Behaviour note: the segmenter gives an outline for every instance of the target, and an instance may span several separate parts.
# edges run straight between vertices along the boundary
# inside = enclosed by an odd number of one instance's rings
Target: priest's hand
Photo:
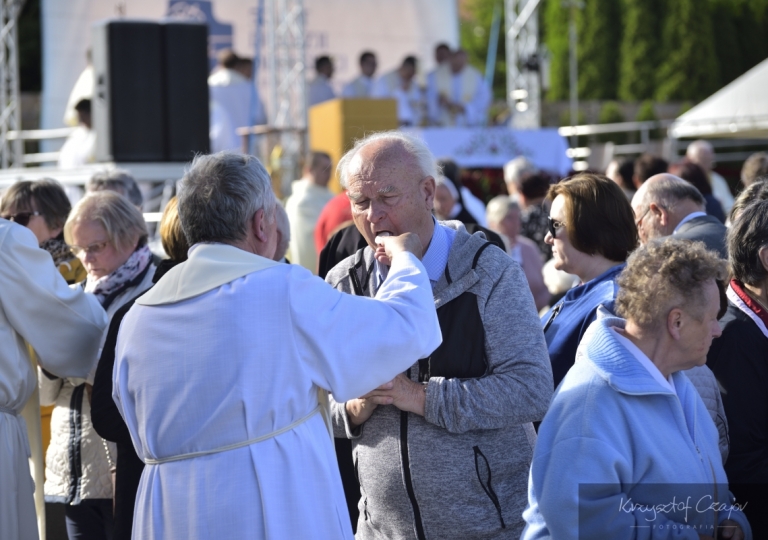
[[[418,235],[411,233],[405,233],[398,236],[377,236],[375,240],[377,245],[377,248],[374,255],[379,263],[389,266],[395,255],[401,252],[409,252],[414,254],[417,258],[421,259],[423,255],[423,248]]]

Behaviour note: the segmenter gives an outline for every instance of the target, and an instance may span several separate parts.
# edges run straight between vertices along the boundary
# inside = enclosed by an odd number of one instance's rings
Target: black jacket
[[[113,540],[131,540],[135,500],[144,464],[138,457],[135,451],[129,431],[112,397],[112,376],[114,367],[116,342],[121,322],[139,295],[120,308],[112,318],[95,376],[91,401],[91,420],[96,431],[102,438],[116,443],[118,454],[116,466],[114,531]],[[158,266],[153,279],[155,283],[176,264],[169,260],[164,260]]]
[[[707,363],[714,373],[721,387],[723,403],[729,427],[730,451],[725,467],[731,490],[739,502],[750,501],[744,510],[752,526],[754,538],[768,538],[768,515],[764,511],[768,506],[768,339],[754,321],[730,301],[727,312],[721,320],[722,336],[714,340],[708,354]]]

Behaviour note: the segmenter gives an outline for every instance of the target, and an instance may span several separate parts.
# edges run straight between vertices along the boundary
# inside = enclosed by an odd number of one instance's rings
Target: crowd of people
[[[400,132],[382,132],[360,139],[335,166],[344,192],[334,195],[326,188],[334,165],[326,153],[312,152],[286,203],[276,199],[268,173],[255,157],[226,151],[194,158],[159,226],[164,257],[151,252],[140,192],[129,172],[96,174],[74,207],[55,179],[15,183],[0,198],[0,329],[8,346],[0,350],[0,469],[0,538],[37,539],[42,500],[63,504],[69,538],[602,538],[762,538],[768,529],[761,502],[766,501],[768,372],[768,154],[756,153],[744,163],[741,192],[734,198],[717,183],[712,149],[704,140],[691,143],[684,161],[671,167],[656,155],[611,164],[606,173],[580,173],[553,183],[526,158],[516,158],[504,168],[508,192],[483,204],[461,184],[461,169],[449,159],[436,160],[422,140]],[[41,416],[50,429],[50,442],[41,435]]]

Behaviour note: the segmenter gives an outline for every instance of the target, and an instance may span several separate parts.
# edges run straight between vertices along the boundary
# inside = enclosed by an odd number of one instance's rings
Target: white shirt
[[[397,69],[379,78],[375,83],[372,96],[376,98],[391,98],[396,100],[397,106],[398,121],[402,124],[411,125],[420,125],[423,117],[424,101],[423,92],[416,82],[415,78],[411,81],[408,90],[403,89],[402,82]]]
[[[324,75],[318,74],[316,78],[308,85],[308,106],[312,106],[335,98],[336,97],[335,93],[328,80]]]
[[[342,91],[342,97],[349,98],[367,98],[372,96],[374,83],[373,79],[364,75],[360,75],[355,79],[345,85]]]
[[[679,224],[674,228],[673,234],[677,233],[682,226],[689,221],[695,218],[708,215],[704,212],[698,211],[691,213],[681,220]]]
[[[290,228],[289,257],[292,263],[300,265],[317,274],[318,255],[314,241],[314,232],[320,215],[324,207],[335,195],[326,188],[319,186],[305,178],[292,182],[292,195],[286,200],[285,209],[289,220]]]
[[[650,374],[661,386],[675,394],[676,390],[672,377],[665,378],[658,368],[634,343],[619,332],[615,328],[611,328],[618,340]]]
[[[431,285],[436,284],[439,280],[446,268],[451,248],[456,235],[456,230],[443,225],[433,217],[434,227],[433,235],[426,252],[422,258],[422,262],[427,272]],[[377,287],[380,287],[388,275],[389,267],[382,265],[377,260],[375,264],[376,268]]]
[[[341,293],[299,266],[268,262],[264,268],[177,302],[149,305],[135,304],[122,322],[116,348],[113,396],[129,430],[140,460],[147,460],[215,450],[275,432],[308,415],[318,405],[317,389],[330,390],[339,401],[355,398],[388,381],[410,366],[413,358],[426,357],[441,341],[431,290],[421,263],[410,253],[395,256],[388,281],[380,288],[375,300]],[[132,537],[144,540],[196,540],[319,538],[353,540],[333,445],[323,418],[318,413],[291,429],[254,444],[200,457],[145,466],[137,495]],[[191,251],[189,260],[170,271],[163,280],[183,277],[179,283],[183,289],[197,276],[208,276],[242,263],[242,257],[264,259],[222,244],[205,244]],[[207,254],[214,253],[208,268],[199,264]],[[233,253],[231,261],[220,253]]]

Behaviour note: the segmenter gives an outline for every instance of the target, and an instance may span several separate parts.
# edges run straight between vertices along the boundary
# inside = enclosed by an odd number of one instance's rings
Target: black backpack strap
[[[472,270],[474,270],[475,269],[479,259],[484,250],[488,247],[495,244],[492,242],[486,242],[485,244],[478,249],[473,260],[472,266]]]

